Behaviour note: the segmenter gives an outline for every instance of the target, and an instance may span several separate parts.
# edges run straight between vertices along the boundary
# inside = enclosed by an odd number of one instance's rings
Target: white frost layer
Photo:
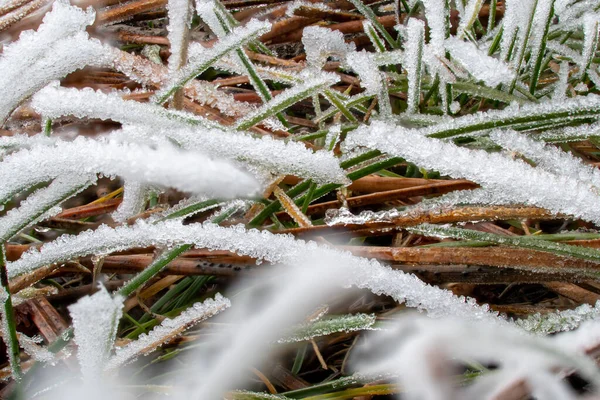
[[[320,183],[349,183],[344,171],[340,168],[337,158],[327,151],[318,151],[314,152],[306,148],[304,144],[291,141],[276,140],[269,136],[254,138],[249,135],[238,132],[228,132],[199,128],[159,129],[149,127],[125,127],[122,132],[125,139],[134,140],[142,142],[158,138],[168,138],[176,142],[185,149],[205,152],[213,156],[226,158],[238,161],[250,166],[258,167],[277,175],[283,175],[288,174],[312,179]]]
[[[133,361],[138,357],[142,355],[148,354],[168,340],[190,328],[194,325],[213,316],[230,307],[231,303],[228,299],[217,293],[214,299],[207,299],[203,303],[199,302],[192,305],[175,318],[163,320],[161,324],[155,327],[147,334],[140,335],[138,339],[122,347],[116,349],[116,354],[108,360],[104,370],[109,370],[114,369]]]
[[[532,119],[538,121],[542,120],[549,121],[555,116],[562,119],[566,115],[574,117],[580,115],[598,114],[600,107],[600,96],[590,94],[586,96],[579,96],[565,100],[550,101],[537,104],[530,103],[519,106],[512,104],[504,110],[491,110],[467,115],[457,118],[448,118],[444,122],[413,131],[425,135],[451,135],[456,132],[468,130],[464,133],[473,133],[501,127],[508,122],[514,124],[531,122]],[[402,127],[398,127],[398,132],[406,132],[412,130]]]
[[[577,329],[580,325],[586,321],[598,319],[600,316],[600,302],[597,302],[595,306],[584,304],[572,310],[557,311],[553,313],[543,314],[538,313],[528,316],[527,318],[515,320],[515,324],[525,330],[540,335],[546,335],[558,332],[571,331]]]
[[[116,211],[111,214],[111,217],[117,222],[123,223],[129,218],[138,214],[142,211],[145,203],[146,197],[149,187],[141,182],[133,180],[127,180],[124,182],[123,199]]]
[[[345,43],[344,36],[340,31],[334,31],[324,27],[314,26],[310,26],[303,29],[302,41],[306,54],[307,65],[319,70],[323,67],[330,56],[334,56],[344,63],[347,53],[355,51],[355,43]]]
[[[455,296],[449,291],[428,285],[413,275],[394,270],[375,261],[356,257],[346,252],[295,239],[289,235],[276,235],[266,231],[248,230],[241,226],[225,228],[210,223],[183,225],[177,221],[168,221],[151,224],[140,221],[132,226],[122,226],[114,229],[103,225],[94,231],[87,231],[75,236],[64,235],[38,249],[33,249],[23,254],[19,260],[6,264],[10,278],[32,271],[45,265],[64,262],[73,258],[82,257],[90,254],[101,255],[134,247],[161,246],[169,247],[186,244],[193,244],[197,247],[215,250],[227,250],[269,262],[295,265],[309,255],[313,255],[318,252],[328,259],[335,259],[337,265],[344,265],[347,274],[342,280],[342,284],[366,288],[377,294],[389,295],[399,302],[405,302],[408,306],[426,310],[433,317],[448,315],[469,319],[485,319],[505,323],[490,312],[487,306],[478,306],[475,300]]]
[[[504,192],[507,197],[512,197],[514,201],[546,208],[553,212],[570,214],[595,223],[600,223],[600,211],[595,205],[598,201],[598,196],[591,192],[588,186],[565,176],[557,176],[541,169],[533,167],[519,160],[512,160],[496,153],[491,153],[481,150],[471,150],[459,147],[454,144],[424,137],[418,134],[404,131],[393,125],[375,122],[368,126],[360,127],[349,135],[346,142],[349,146],[359,145],[378,150],[392,155],[399,156],[424,168],[436,170],[445,175],[472,180],[496,192]]]
[[[96,176],[90,174],[86,175],[80,175],[62,176],[53,181],[48,187],[37,190],[26,199],[20,203],[19,207],[9,210],[5,215],[0,218],[0,241],[5,243],[20,231],[35,224],[40,221],[58,214],[62,209],[56,205],[81,191],[96,180]]]
[[[404,57],[404,62],[407,73],[408,84],[407,113],[414,113],[418,111],[418,106],[420,102],[421,88],[421,80],[422,64],[424,44],[424,23],[416,18],[411,18],[408,23],[407,30],[407,41],[405,45],[406,51]]]
[[[444,52],[444,41],[447,37],[448,31],[447,17],[449,12],[448,7],[448,0],[423,0],[423,4],[425,8],[425,15],[427,20],[427,24],[430,30],[430,41],[429,43],[433,51],[436,56],[443,56]]]
[[[3,184],[0,188],[0,199],[4,200],[21,191],[36,184],[61,176],[74,176],[82,174],[87,177],[91,174],[100,173],[109,176],[120,176],[124,178],[176,188],[183,191],[229,197],[252,194],[258,187],[256,180],[247,173],[238,169],[226,161],[213,160],[198,152],[185,151],[165,145],[159,149],[153,149],[147,146],[133,144],[95,141],[80,137],[72,142],[57,141],[54,146],[41,146],[11,154],[0,165],[0,180]],[[19,175],[13,172],[20,171]]]
[[[192,14],[190,0],[169,0],[167,7],[169,23],[167,27],[168,32],[167,36],[170,44],[170,54],[168,62],[169,73],[173,74],[181,68],[185,61],[185,50],[187,32],[190,27]]]
[[[87,65],[102,66],[108,66],[114,57],[114,53],[110,47],[104,46],[97,40],[90,40],[84,28],[94,22],[95,12],[90,8],[86,11],[62,1],[56,1],[51,11],[45,15],[42,25],[35,31],[26,31],[22,33],[19,40],[5,47],[0,60],[0,85],[3,89],[3,94],[0,100],[0,121],[4,121],[15,107],[23,100],[52,80],[63,77],[70,72]],[[21,79],[27,75],[27,79]]]
[[[89,380],[99,379],[105,364],[108,360],[115,339],[119,321],[122,315],[123,297],[117,295],[113,297],[109,294],[102,284],[99,291],[92,295],[83,297],[76,303],[68,307],[73,320],[74,334],[74,340],[78,347],[77,355],[84,379]]]
[[[569,153],[563,151],[552,145],[547,145],[543,142],[532,139],[526,135],[513,131],[496,131],[490,134],[490,138],[503,147],[509,150],[518,152],[536,162],[538,167],[557,175],[562,175],[594,186],[600,189],[600,171],[592,166],[584,164],[581,160],[576,158]]]
[[[130,100],[125,100],[117,93],[104,93],[87,88],[81,90],[60,87],[56,85],[49,85],[34,95],[32,101],[32,105],[37,112],[49,118],[57,118],[62,116],[71,115],[81,118],[96,118],[130,124],[135,124],[156,127],[171,128],[179,126],[199,125],[216,128],[220,125],[193,114],[174,110],[166,110],[162,106]]]
[[[320,90],[324,89],[337,82],[338,78],[336,74],[322,73],[317,76],[306,78],[303,83],[299,83],[291,88],[287,89],[245,117],[239,120],[236,125],[237,130],[246,126],[251,122],[257,120],[261,121],[274,114],[270,111],[275,108],[286,108]]]
[[[205,49],[201,52],[192,53],[188,61],[187,65],[174,74],[170,82],[166,85],[164,89],[156,93],[156,99],[162,99],[173,87],[182,86],[197,75],[205,70],[228,53],[236,49],[261,35],[269,30],[271,25],[267,22],[263,22],[255,20],[252,20],[244,26],[235,28],[232,32],[221,39],[212,47]]]
[[[461,40],[451,37],[444,42],[446,47],[453,59],[463,67],[474,77],[478,80],[484,82],[487,86],[494,87],[502,83],[509,84],[515,77],[515,73],[504,63],[488,55],[479,49],[472,43]]]

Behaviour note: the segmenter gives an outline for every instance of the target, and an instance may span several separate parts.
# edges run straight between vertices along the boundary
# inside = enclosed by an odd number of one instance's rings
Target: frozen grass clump
[[[508,398],[508,392],[538,399],[597,397],[600,390],[598,296],[600,261],[599,165],[600,159],[600,98],[599,5],[593,1],[478,0],[454,1],[441,0],[328,3],[293,2],[249,4],[216,0],[107,3],[93,10],[61,0],[44,9],[41,1],[11,0],[0,6],[0,30],[4,38],[0,64],[0,208],[0,296],[5,357],[0,357],[1,393],[14,399],[102,397],[124,398],[274,399],[377,398],[383,396],[434,399]]]

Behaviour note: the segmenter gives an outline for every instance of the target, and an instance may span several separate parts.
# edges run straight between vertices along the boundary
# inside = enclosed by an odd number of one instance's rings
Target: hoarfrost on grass
[[[40,89],[52,80],[62,78],[70,72],[88,65],[102,67],[108,67],[113,60],[114,54],[110,47],[102,45],[98,40],[92,39],[85,32],[85,28],[93,22],[96,15],[90,7],[86,12],[63,1],[55,1],[51,11],[44,16],[43,22],[37,31],[24,31],[21,35],[19,40],[5,47],[0,58],[0,85],[3,89],[3,95],[0,104],[0,121],[3,122],[20,102]],[[26,80],[21,79],[24,74],[28,76]],[[19,85],[14,84],[19,81]]]
[[[203,302],[198,302],[189,307],[176,317],[164,319],[161,324],[154,327],[149,333],[140,335],[137,340],[133,341],[122,347],[118,347],[114,356],[109,359],[104,368],[106,370],[112,370],[133,361],[139,356],[148,354],[167,341],[180,334],[194,325],[213,316],[230,307],[231,303],[228,299],[217,293],[214,299],[208,299]]]
[[[340,167],[337,159],[329,152],[322,150],[314,152],[306,148],[304,144],[291,141],[276,140],[269,136],[254,138],[245,133],[195,128],[182,128],[164,129],[153,127],[130,126],[123,129],[121,139],[128,140],[146,142],[150,139],[169,138],[185,149],[205,152],[213,156],[236,160],[249,166],[262,169],[277,175],[289,174],[305,178],[309,178],[321,183],[336,183],[349,184],[348,178]]]
[[[541,335],[546,335],[558,332],[571,331],[578,328],[583,322],[600,318],[600,301],[593,306],[588,304],[584,304],[572,310],[557,311],[553,313],[543,314],[537,313],[522,319],[518,319],[513,322],[524,330]]]
[[[309,340],[316,337],[329,335],[333,333],[344,332],[345,333],[362,330],[371,330],[376,321],[375,314],[358,314],[350,315],[338,316],[296,326],[291,329],[292,332],[277,341],[279,343],[299,342]]]
[[[224,161],[211,159],[201,153],[181,150],[171,146],[164,145],[160,150],[137,144],[95,141],[79,136],[74,142],[57,141],[54,146],[38,146],[9,155],[0,165],[0,178],[3,184],[0,190],[0,198],[4,201],[19,192],[36,184],[62,176],[76,176],[100,173],[109,176],[120,176],[124,178],[176,188],[183,191],[216,195],[227,197],[246,196],[254,193],[259,188],[256,180],[247,173]],[[14,174],[14,170],[19,170],[21,174]]]
[[[362,126],[349,134],[345,144],[350,147],[358,145],[379,150],[388,154],[401,157],[423,168],[439,171],[443,175],[472,180],[495,192],[504,192],[506,197],[511,197],[514,201],[546,208],[556,213],[570,214],[595,223],[600,223],[600,214],[595,206],[599,197],[590,190],[589,186],[565,176],[557,176],[539,168],[535,168],[519,160],[513,160],[496,153],[491,153],[481,150],[471,150],[459,147],[452,143],[425,137],[416,132],[380,122],[374,122],[369,126]]]
[[[515,77],[515,73],[506,64],[501,61],[489,56],[479,49],[475,44],[458,39],[452,36],[445,41],[445,47],[450,53],[453,60],[457,62],[479,81],[483,81],[488,87],[494,87],[500,84],[510,84]]]
[[[91,380],[99,378],[109,357],[114,344],[119,321],[122,315],[123,298],[119,295],[111,296],[101,284],[100,290],[93,295],[83,297],[76,303],[68,307],[73,320],[74,338],[78,348],[77,355],[84,379]]]
[[[600,190],[600,171],[592,166],[584,164],[582,160],[576,158],[571,154],[561,150],[553,145],[547,145],[543,142],[535,140],[525,134],[512,131],[504,130],[502,131],[495,131],[490,134],[490,138],[508,150],[518,152],[537,163],[538,167],[543,169],[558,176],[562,175],[594,186],[596,190]]]
[[[336,259],[336,264],[345,265],[346,277],[342,284],[368,289],[377,294],[389,295],[397,301],[426,311],[433,317],[440,317],[448,314],[465,319],[485,319],[503,323],[507,322],[497,318],[497,314],[489,311],[488,306],[479,306],[474,299],[453,296],[451,292],[428,285],[413,275],[394,270],[374,260],[368,260],[354,256],[349,253],[318,245],[313,242],[305,242],[288,235],[276,235],[265,231],[247,230],[241,226],[224,228],[210,223],[183,225],[178,221],[167,221],[150,224],[139,220],[135,225],[112,228],[103,225],[94,231],[87,231],[75,236],[64,235],[38,249],[33,249],[23,254],[19,260],[7,263],[7,270],[10,278],[33,271],[45,265],[65,262],[71,259],[92,254],[101,255],[134,247],[146,247],[150,246],[171,247],[187,244],[192,244],[199,248],[206,248],[212,250],[228,250],[272,263],[293,264],[309,255],[320,254],[324,257]]]

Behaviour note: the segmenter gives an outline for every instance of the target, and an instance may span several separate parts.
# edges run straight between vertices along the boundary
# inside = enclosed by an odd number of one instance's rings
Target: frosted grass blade
[[[123,199],[116,211],[111,214],[111,217],[117,222],[124,222],[129,218],[142,212],[146,201],[146,196],[148,193],[149,186],[134,180],[126,180],[124,183]]]
[[[350,332],[362,330],[371,330],[376,321],[375,314],[357,314],[355,315],[346,315],[333,317],[294,327],[292,333],[278,340],[279,343],[299,342],[309,340],[316,337],[325,336],[339,332]]]
[[[554,174],[567,176],[575,180],[592,185],[600,190],[600,171],[589,165],[585,165],[581,160],[574,157],[574,156],[555,147],[533,139],[523,134],[512,131],[496,131],[491,134],[490,138],[505,148],[522,154],[528,158],[536,162],[538,167],[542,168]]]
[[[392,49],[397,47],[396,41],[392,37],[378,20],[375,14],[370,7],[366,6],[361,0],[349,0],[356,8],[360,13],[366,17],[369,21],[378,31],[382,36],[388,43]]]
[[[258,168],[277,175],[284,175],[288,174],[311,179],[321,183],[334,183],[349,184],[344,171],[340,168],[337,158],[327,151],[311,151],[303,144],[290,141],[275,140],[267,135],[261,138],[255,138],[240,132],[225,132],[217,130],[209,130],[188,128],[174,129],[159,129],[147,127],[127,127],[122,132],[125,138],[144,143],[155,138],[169,138],[185,149],[203,151],[213,156],[235,160],[250,166],[251,169]]]
[[[513,160],[496,153],[489,153],[483,150],[471,150],[456,146],[455,144],[425,137],[414,131],[404,130],[394,125],[374,121],[369,127],[363,126],[348,135],[345,143],[349,146],[363,146],[397,156],[403,157],[421,167],[438,171],[444,175],[471,180],[480,184],[484,187],[521,203],[539,206],[556,213],[570,214],[595,223],[600,222],[600,214],[595,206],[599,197],[590,190],[589,186],[563,176],[557,176],[518,160]]]
[[[529,332],[540,335],[547,335],[559,332],[571,331],[576,329],[586,321],[593,320],[597,320],[600,315],[600,303],[596,303],[596,305],[592,306],[588,304],[584,304],[572,310],[557,311],[552,313],[542,314],[538,313],[530,315],[526,318],[514,320],[514,324]]]
[[[214,299],[208,299],[201,303],[199,302],[192,305],[175,318],[163,320],[161,324],[155,327],[147,334],[140,335],[138,339],[116,349],[116,353],[108,361],[104,369],[108,371],[113,370],[126,364],[132,362],[139,356],[148,354],[166,342],[180,334],[198,323],[211,317],[230,307],[232,303],[226,298],[217,293]]]
[[[323,75],[308,79],[304,82],[286,90],[258,109],[236,123],[235,129],[240,130],[245,130],[259,123],[269,117],[281,111],[303,99],[309,97],[313,94],[326,88],[336,82],[337,78],[324,73]]]
[[[156,102],[160,104],[164,103],[167,99],[188,82],[204,71],[229,52],[267,32],[270,27],[270,23],[251,20],[246,26],[235,28],[231,33],[221,40],[213,47],[188,60],[188,65],[180,70],[174,79],[167,87],[156,94]]]
[[[530,58],[531,71],[530,88],[530,93],[534,94],[537,86],[542,67],[543,60],[545,56],[546,45],[549,29],[552,21],[554,4],[555,0],[538,1],[535,11],[532,33],[532,40]]]
[[[59,177],[55,180],[46,188],[39,189],[22,202],[18,208],[13,208],[0,218],[0,243],[5,243],[22,230],[33,225],[42,220],[60,212],[61,210],[58,204],[82,191],[96,180],[96,175],[84,176],[72,175]]]
[[[487,55],[486,53],[478,49],[474,44],[460,40],[454,37],[450,37],[445,43],[446,48],[449,52],[453,60],[466,69],[473,77],[479,81],[483,81],[488,87],[495,87],[501,84],[510,84],[515,78],[515,73],[505,63]]]
[[[483,4],[483,0],[469,0],[465,8],[464,13],[461,17],[460,23],[458,28],[457,35],[460,39],[464,39],[464,38],[467,33],[472,27],[479,15],[479,11],[480,11]]]
[[[408,35],[407,42],[405,46],[405,55],[408,84],[407,105],[407,113],[414,113],[418,112],[418,107],[420,102],[421,92],[421,72],[423,68],[422,63],[424,40],[424,26],[423,22],[415,18],[411,18],[408,23],[407,30]]]
[[[428,224],[423,224],[418,226],[407,228],[411,232],[418,234],[432,237],[471,240],[515,247],[527,248],[540,251],[548,252],[560,255],[600,262],[600,251],[594,249],[531,238],[520,236],[506,236],[447,226],[443,226]],[[598,271],[579,271],[583,275],[589,274],[593,276],[598,276]]]
[[[57,142],[54,147],[41,146],[9,155],[0,165],[0,178],[4,184],[0,187],[0,198],[2,203],[17,193],[25,189],[60,176],[76,176],[83,173],[87,180],[92,173],[102,173],[108,176],[115,176],[177,188],[184,191],[217,195],[225,197],[233,197],[254,193],[258,186],[254,178],[226,161],[212,160],[201,153],[185,151],[164,145],[160,150],[134,144],[94,141],[80,137],[72,142]],[[14,170],[19,170],[21,174],[15,174]]]
[[[325,257],[333,257],[337,264],[345,266],[345,282],[350,285],[368,289],[377,294],[386,294],[401,302],[406,302],[407,306],[427,310],[430,315],[435,317],[450,314],[461,318],[474,319],[489,319],[503,323],[485,306],[478,306],[474,301],[455,297],[449,292],[426,284],[413,275],[394,270],[375,261],[356,257],[351,254],[300,240],[296,240],[286,235],[275,235],[265,231],[247,230],[241,226],[225,228],[210,223],[183,225],[177,221],[166,221],[153,224],[140,221],[134,225],[111,228],[103,225],[94,231],[87,231],[75,236],[63,236],[52,242],[46,244],[40,249],[33,249],[23,254],[19,260],[7,264],[7,269],[10,277],[30,272],[45,265],[65,262],[71,259],[91,254],[100,255],[135,247],[160,246],[175,246],[189,244],[213,250],[228,250],[274,263],[294,264],[308,255],[321,254]]]
[[[0,85],[3,89],[3,95],[0,101],[0,122],[4,122],[11,112],[19,103],[52,80],[62,78],[70,72],[88,65],[109,67],[114,55],[110,47],[104,46],[97,40],[90,40],[84,29],[93,22],[95,17],[93,10],[89,9],[85,11],[62,2],[55,2],[51,11],[44,16],[43,22],[36,32],[28,31],[21,36],[19,40],[5,47],[0,60],[0,68],[3,72],[0,78]],[[28,76],[27,80],[20,79],[24,73]]]
[[[540,104],[527,104],[517,107],[509,107],[503,110],[492,110],[450,119],[445,122],[420,129],[415,132],[434,138],[447,138],[459,135],[480,133],[493,128],[510,128],[518,130],[534,127],[538,124],[560,123],[566,121],[572,122],[578,119],[600,119],[600,96],[588,95],[563,100],[551,101]]]
[[[592,64],[596,49],[598,48],[600,15],[596,14],[585,14],[583,21],[583,27],[584,33],[583,50],[580,63],[580,70],[578,76],[581,77],[585,75]]]
[[[80,90],[49,85],[35,94],[32,100],[32,106],[45,117],[55,119],[62,116],[71,115],[81,118],[97,118],[135,125],[170,128],[180,126],[197,125],[212,128],[222,128],[219,124],[193,114],[175,110],[168,110],[158,105],[143,103],[132,100],[125,100],[116,93],[107,94],[87,88]]]
[[[93,295],[83,297],[76,303],[68,307],[73,320],[74,334],[75,341],[78,347],[77,356],[81,367],[81,371],[85,380],[90,381],[99,379],[113,347],[117,331],[119,321],[122,315],[123,298],[119,295],[111,296],[101,284],[100,290]]]

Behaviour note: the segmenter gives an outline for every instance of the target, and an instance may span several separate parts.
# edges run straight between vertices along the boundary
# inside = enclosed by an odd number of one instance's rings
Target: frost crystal
[[[315,337],[324,336],[339,332],[345,332],[345,333],[362,330],[371,330],[376,321],[375,314],[358,314],[356,315],[346,315],[322,320],[307,324],[303,324],[292,329],[293,333],[278,340],[278,343],[282,343],[297,342],[309,340]]]
[[[515,324],[525,330],[536,334],[545,335],[558,332],[569,331],[576,329],[585,321],[597,319],[600,315],[600,302],[597,302],[595,306],[591,306],[588,304],[584,304],[572,310],[559,311],[554,313],[542,314],[536,313],[524,319],[519,319],[514,321]]]
[[[73,320],[75,342],[78,347],[77,356],[79,360],[83,377],[87,380],[98,379],[109,357],[114,343],[119,321],[122,315],[122,303],[124,299],[120,296],[111,296],[101,284],[100,290],[93,295],[83,297],[76,303],[68,307]]]
[[[182,333],[196,324],[217,314],[230,307],[232,303],[217,292],[214,299],[208,299],[201,303],[199,302],[192,305],[175,318],[163,320],[161,324],[157,326],[147,334],[140,335],[138,339],[122,347],[116,349],[116,354],[106,363],[105,370],[111,370],[133,361],[138,357],[142,355],[148,354],[167,341]]]
[[[101,66],[109,66],[114,56],[112,49],[96,40],[90,40],[84,29],[94,21],[95,15],[91,7],[87,11],[71,6],[66,2],[56,0],[51,11],[45,15],[43,22],[36,32],[32,31],[26,31],[22,33],[19,40],[5,47],[0,60],[0,85],[3,89],[3,95],[0,101],[0,121],[4,121],[10,113],[19,103],[52,80],[62,78],[70,72],[88,65]],[[25,74],[29,78],[25,80],[21,79]]]
[[[312,179],[320,183],[336,183],[349,184],[348,180],[335,157],[330,153],[324,150],[313,152],[301,143],[289,141],[276,140],[269,136],[258,138],[239,132],[233,132],[195,128],[161,129],[146,127],[125,127],[121,133],[124,139],[146,143],[149,139],[168,138],[174,141],[185,149],[205,152],[213,156],[236,160],[249,166],[263,169],[277,175],[289,174]]]
[[[201,153],[186,151],[164,145],[160,149],[152,149],[146,146],[95,141],[80,137],[72,142],[57,141],[54,146],[39,146],[10,155],[0,165],[0,178],[4,184],[0,188],[0,198],[5,201],[13,195],[36,184],[61,176],[75,176],[84,174],[87,179],[90,174],[101,173],[108,176],[118,175],[124,178],[173,187],[185,191],[231,197],[252,194],[257,188],[257,183],[254,178],[225,161],[212,160]],[[19,170],[20,174],[15,174],[14,170]]]
[[[467,70],[470,74],[478,80],[484,82],[487,86],[494,87],[500,84],[509,84],[515,77],[515,73],[504,63],[494,58],[488,56],[480,50],[472,43],[460,40],[454,37],[450,37],[445,43],[446,48],[454,60]]]
[[[374,260],[368,260],[354,256],[349,253],[295,239],[291,236],[272,234],[266,231],[247,230],[241,226],[225,228],[209,223],[184,225],[177,221],[167,221],[154,224],[138,221],[134,226],[121,226],[113,229],[103,225],[94,231],[87,231],[75,236],[64,235],[38,249],[33,249],[23,254],[19,260],[7,263],[8,275],[12,277],[32,271],[45,265],[65,262],[73,258],[85,256],[91,254],[100,255],[135,247],[162,246],[171,247],[186,244],[192,244],[199,248],[207,248],[211,250],[227,250],[274,263],[295,264],[309,256],[313,257],[317,253],[328,259],[335,259],[337,264],[345,266],[346,274],[341,284],[366,288],[377,294],[389,295],[399,302],[406,302],[407,306],[427,310],[430,315],[434,317],[449,315],[467,319],[485,319],[505,323],[488,310],[487,306],[478,306],[475,300],[455,296],[450,292],[424,283],[415,276],[385,266]]]
[[[404,130],[392,125],[375,122],[370,127],[362,126],[348,136],[346,143],[350,145],[360,145],[401,157],[424,168],[436,170],[445,175],[472,180],[496,192],[503,192],[515,201],[542,207],[557,213],[571,214],[596,223],[600,223],[600,214],[593,205],[597,203],[598,196],[590,191],[588,186],[565,176],[557,176],[538,168],[534,168],[524,162],[507,158],[499,154],[489,153],[482,150],[471,150],[459,147],[454,144],[424,137],[413,131]]]

